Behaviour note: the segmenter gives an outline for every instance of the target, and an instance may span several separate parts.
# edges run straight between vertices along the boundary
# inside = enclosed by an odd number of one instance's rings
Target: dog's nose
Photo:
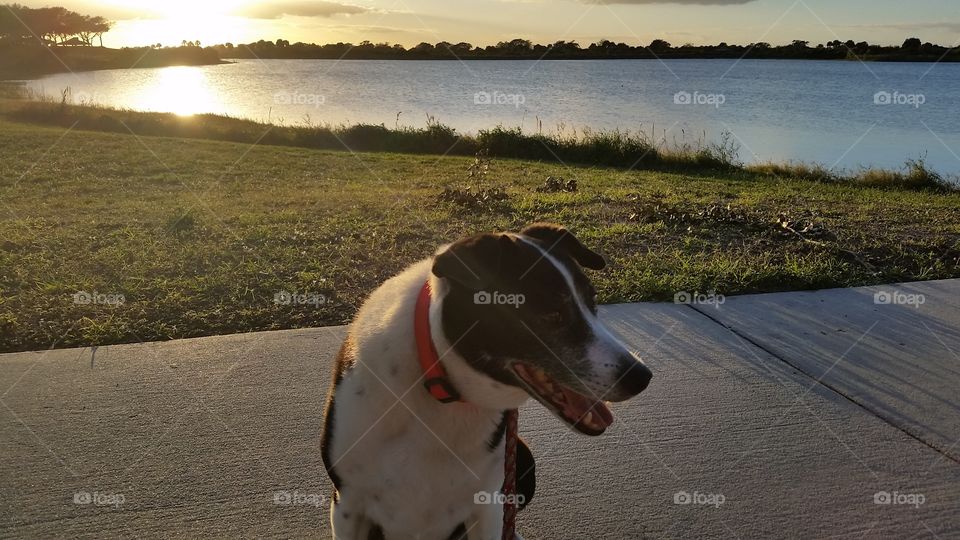
[[[622,375],[621,380],[621,384],[625,391],[632,395],[637,395],[647,388],[652,378],[652,373],[650,369],[641,362],[631,359],[629,366]]]

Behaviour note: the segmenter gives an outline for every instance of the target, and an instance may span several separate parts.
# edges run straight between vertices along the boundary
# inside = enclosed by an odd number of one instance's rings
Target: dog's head
[[[613,417],[603,401],[623,401],[646,389],[652,375],[649,369],[601,324],[597,316],[594,288],[582,269],[600,270],[606,265],[603,258],[585,246],[569,231],[554,224],[533,224],[519,233],[482,234],[461,240],[445,248],[434,260],[433,273],[447,283],[441,314],[444,334],[457,352],[471,367],[503,384],[521,388],[574,428],[588,435],[599,435],[612,423]]]

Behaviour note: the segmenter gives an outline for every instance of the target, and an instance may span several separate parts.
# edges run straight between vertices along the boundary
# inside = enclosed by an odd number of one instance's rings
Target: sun
[[[167,46],[175,46],[185,41],[199,41],[204,45],[227,42],[239,41],[248,36],[251,20],[237,15],[244,7],[252,3],[252,0],[165,0],[158,2],[151,0],[122,1],[123,8],[136,10],[142,14],[139,19],[118,22],[113,37],[124,43],[135,43],[139,45],[151,45],[157,43]],[[120,0],[110,0],[111,3],[120,5]]]

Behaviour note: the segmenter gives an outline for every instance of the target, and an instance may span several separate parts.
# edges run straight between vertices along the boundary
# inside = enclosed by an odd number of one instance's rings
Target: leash
[[[516,493],[516,457],[518,434],[518,418],[519,414],[517,409],[512,409],[505,412],[506,428],[504,472],[504,482],[501,493],[504,497],[503,512],[503,529],[502,540],[514,540],[516,524],[516,517],[518,509]]]
[[[429,309],[431,297],[431,289],[428,280],[421,289],[416,302],[414,318],[414,331],[419,361],[425,377],[424,386],[428,393],[441,403],[451,403],[461,401],[460,395],[450,382],[442,365],[431,336],[429,321]],[[516,519],[518,509],[516,487],[516,458],[518,435],[518,409],[510,409],[505,412],[506,429],[505,436],[504,481],[501,492],[504,499],[503,510],[503,529],[502,540],[514,540]]]

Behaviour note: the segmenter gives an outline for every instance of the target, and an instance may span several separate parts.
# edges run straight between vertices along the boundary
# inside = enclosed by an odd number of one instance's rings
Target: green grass
[[[609,269],[591,274],[603,302],[670,300],[677,291],[715,291],[724,295],[858,285],[895,281],[960,277],[960,194],[932,189],[899,189],[791,177],[788,170],[753,172],[742,170],[634,171],[493,158],[483,180],[468,177],[473,157],[349,152],[86,131],[0,121],[0,351],[117,343],[346,323],[370,291],[412,262],[431,255],[439,244],[480,231],[515,230],[535,220],[562,222],[609,259]],[[318,305],[280,305],[273,298],[280,290],[324,296],[328,302]],[[75,304],[72,295],[80,290],[125,297],[123,305]],[[549,175],[577,180],[576,192],[537,192]],[[469,186],[472,193],[503,189],[508,197],[439,197],[445,188],[462,191]]]

